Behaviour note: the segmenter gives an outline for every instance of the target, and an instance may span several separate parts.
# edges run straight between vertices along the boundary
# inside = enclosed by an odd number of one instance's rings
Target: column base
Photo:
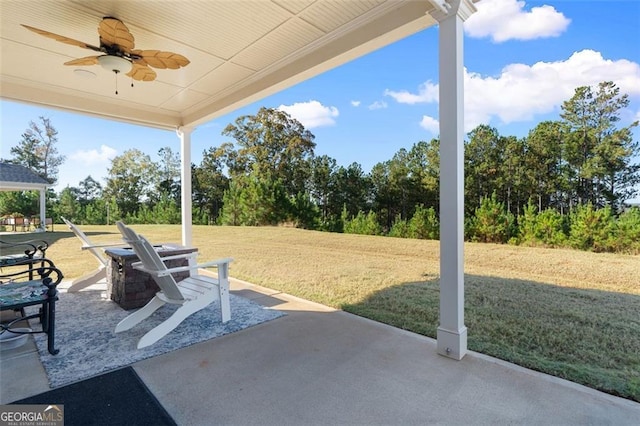
[[[466,355],[467,349],[467,328],[463,326],[459,331],[453,331],[438,327],[437,332],[437,354],[457,360],[461,360]]]

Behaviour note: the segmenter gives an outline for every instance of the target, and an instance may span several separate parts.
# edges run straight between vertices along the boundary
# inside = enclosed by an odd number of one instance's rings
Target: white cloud
[[[399,91],[399,92],[388,90],[390,89],[385,90],[384,95],[394,98],[397,102],[409,104],[435,102],[438,98],[438,85],[434,84],[430,81],[427,81],[419,86],[418,94],[414,94],[407,91]]]
[[[438,135],[439,133],[439,121],[436,119],[432,117],[428,116],[424,115],[426,116],[423,116],[421,122],[420,121],[420,126],[434,135]]]
[[[374,102],[368,106],[368,109],[371,110],[384,109],[388,107],[388,105],[386,102],[382,101],[376,101]]]
[[[560,107],[562,103],[572,97],[579,86],[594,86],[603,81],[614,81],[621,91],[631,96],[640,95],[640,65],[627,60],[605,60],[600,53],[590,50],[573,53],[566,61],[550,62],[539,62],[530,66],[522,64],[513,64],[504,68],[498,78],[484,77],[474,73],[465,73],[465,113],[477,124],[488,121],[494,115],[505,123],[531,120],[535,115],[549,113]]]
[[[70,159],[86,165],[105,164],[117,155],[117,151],[109,146],[102,144],[99,151],[95,149],[89,150],[79,150],[75,152],[69,156]]]
[[[319,102],[315,100],[312,100],[307,102],[295,103],[292,105],[280,105],[278,109],[287,113],[296,119],[308,129],[325,126],[331,126],[336,124],[335,118],[339,116],[339,111],[336,107],[330,106],[324,106]]]
[[[358,101],[353,100],[350,102],[353,107],[357,107],[360,106],[361,102],[361,101],[358,100]]]
[[[55,190],[60,191],[68,186],[75,187],[83,180],[89,176],[100,182],[106,177],[107,170],[111,165],[110,161],[118,154],[117,150],[106,145],[102,144],[99,149],[78,150],[68,155],[68,162],[59,168],[58,182]]]
[[[532,65],[520,64],[512,64],[505,67],[497,77],[485,76],[465,70],[464,74],[465,94],[465,131],[469,131],[480,124],[487,124],[496,118],[505,123],[531,120],[537,115],[550,113],[559,109],[562,103],[573,96],[576,88],[580,86],[594,86],[603,81],[613,81],[618,87],[621,93],[636,96],[640,96],[640,64],[623,59],[614,61],[603,58],[600,53],[590,50],[584,50],[575,53],[565,61],[549,62],[538,62]],[[437,94],[438,86],[428,82],[421,85],[416,95],[406,91],[384,93],[394,97],[399,103],[436,102],[438,100],[424,95],[424,87],[428,86]]]
[[[487,37],[498,43],[513,39],[522,40],[530,40],[539,38],[556,37],[565,31],[571,21],[552,6],[544,5],[525,10],[525,2],[514,0],[483,0],[475,5],[478,11],[465,22],[464,27],[467,35],[478,38]]]

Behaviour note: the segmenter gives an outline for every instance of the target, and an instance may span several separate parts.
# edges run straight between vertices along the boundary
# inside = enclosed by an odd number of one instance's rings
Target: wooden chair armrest
[[[107,243],[103,244],[99,244],[85,245],[83,244],[81,247],[82,250],[88,250],[96,248],[115,247],[129,247],[127,244],[123,243]]]
[[[187,253],[169,256],[161,257],[161,259],[164,263],[164,261],[179,259],[184,259],[192,257],[194,258],[197,257],[198,253],[196,252],[190,252],[192,253]],[[140,261],[136,261],[138,262],[134,262],[130,265],[136,269],[142,270],[141,265],[142,267],[142,262]]]
[[[168,256],[161,256],[161,260],[164,262],[165,261],[179,259],[195,258],[198,256],[198,252],[192,252],[190,253],[186,253]]]
[[[145,272],[157,277],[164,276],[174,273],[179,272],[185,272],[198,269],[205,268],[214,267],[220,267],[221,265],[228,264],[234,260],[231,258],[223,258],[199,264],[169,268],[165,270],[159,271],[150,270],[144,267],[140,262],[136,262],[131,265],[136,269]]]

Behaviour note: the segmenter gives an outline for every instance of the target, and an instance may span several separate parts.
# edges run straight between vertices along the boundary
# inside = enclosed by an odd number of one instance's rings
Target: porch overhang
[[[0,96],[5,99],[157,128],[194,127],[298,83],[438,23],[435,17],[457,0],[366,0],[332,1],[321,0],[185,1],[145,2],[95,0],[90,2],[75,0],[48,1],[35,0],[27,2],[9,1],[0,3],[0,47],[2,54],[0,65]],[[24,28],[21,23],[88,43],[98,44],[97,26],[104,16],[116,17],[125,23],[135,38],[136,48],[167,50],[182,54],[192,61],[187,67],[177,70],[159,70],[154,82],[137,82],[130,88],[128,78],[120,76],[118,96],[114,93],[115,75],[97,66],[83,67],[62,65],[67,61],[92,54],[87,50],[43,37]],[[94,73],[93,79],[83,78],[78,69]]]
[[[24,183],[20,183],[5,181],[0,181],[0,191],[31,191],[29,190],[45,191],[48,185],[40,184]]]

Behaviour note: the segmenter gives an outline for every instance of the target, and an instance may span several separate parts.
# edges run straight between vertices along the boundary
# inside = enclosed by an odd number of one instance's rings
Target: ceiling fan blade
[[[123,22],[115,18],[105,18],[99,23],[98,31],[101,43],[111,46],[114,45],[118,45],[123,51],[129,53],[135,46],[134,37]]]
[[[177,53],[154,50],[135,50],[130,53],[141,57],[147,65],[159,69],[177,69],[181,67],[184,67],[191,62],[185,57]]]
[[[157,75],[156,72],[149,68],[148,66],[137,63],[133,63],[133,66],[130,72],[125,75],[129,76],[135,80],[142,81],[154,81]]]
[[[76,40],[63,36],[59,35],[43,30],[33,27],[22,24],[21,25],[29,30],[41,35],[55,40],[63,43],[100,52],[102,51],[101,48],[92,45]]]
[[[98,56],[88,56],[90,57],[85,57],[72,60],[64,63],[64,65],[70,65],[83,66],[96,65],[99,63],[98,60]]]

